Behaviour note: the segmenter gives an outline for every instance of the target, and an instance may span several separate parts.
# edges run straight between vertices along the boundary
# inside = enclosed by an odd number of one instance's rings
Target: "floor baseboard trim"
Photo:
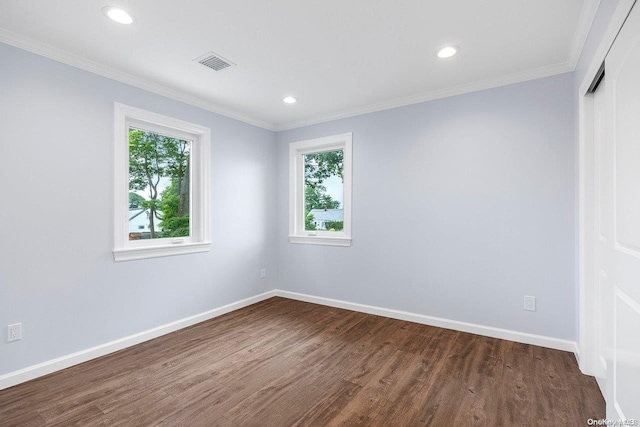
[[[572,352],[578,356],[576,342],[562,339],[504,329],[447,319],[385,308],[304,294],[282,290],[275,290],[276,296],[312,303],[355,311],[397,319],[464,332],[544,347],[565,351]]]
[[[195,315],[169,323],[138,333],[87,349],[12,372],[0,376],[0,390],[76,365],[129,347],[219,316],[273,297],[277,294],[273,290],[238,301]]]
[[[572,350],[576,359],[578,365],[582,372],[581,365],[580,352],[580,348],[577,342],[574,342],[574,347]]]
[[[602,378],[596,376],[595,378],[600,392],[605,400],[606,400],[606,379]]]
[[[106,355],[196,324],[248,306],[275,296],[376,315],[475,334],[566,351],[573,352],[579,361],[579,352],[577,343],[572,341],[464,322],[362,304],[304,294],[282,290],[273,290],[192,316],[116,340],[9,373],[0,376],[0,390]]]

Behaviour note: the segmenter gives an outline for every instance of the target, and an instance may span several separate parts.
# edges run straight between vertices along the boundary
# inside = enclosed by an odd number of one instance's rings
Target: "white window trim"
[[[290,243],[325,245],[336,246],[351,246],[352,237],[351,230],[352,182],[352,132],[343,134],[291,143],[289,148],[289,161],[290,165],[289,174],[290,191],[289,238]],[[304,154],[341,150],[343,150],[344,154],[343,177],[343,198],[344,224],[343,231],[339,232],[323,231],[324,230],[309,231],[305,230],[304,187]]]
[[[211,192],[210,173],[210,129],[202,126],[115,102],[114,107],[115,130],[114,137],[114,245],[113,253],[115,262],[209,251],[211,246],[210,227],[210,196]],[[191,197],[190,220],[191,230],[190,237],[129,241],[129,129],[130,125],[139,126],[143,129],[182,139],[193,140],[191,151]]]

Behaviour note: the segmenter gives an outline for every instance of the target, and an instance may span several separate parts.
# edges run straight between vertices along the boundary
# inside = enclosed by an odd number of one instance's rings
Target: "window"
[[[291,243],[298,243],[343,246],[351,246],[351,192],[352,170],[352,133],[292,143],[290,145],[290,222],[289,239]]]
[[[204,127],[143,110],[115,103],[115,193],[114,260],[121,261],[207,251],[210,247],[209,213],[210,175],[210,130]]]

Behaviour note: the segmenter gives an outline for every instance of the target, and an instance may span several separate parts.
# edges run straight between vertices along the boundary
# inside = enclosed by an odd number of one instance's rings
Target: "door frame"
[[[588,89],[633,6],[636,0],[620,0],[620,1],[590,63],[586,73],[578,89],[578,148],[577,152],[578,174],[578,206],[577,219],[578,247],[577,274],[579,297],[578,301],[579,321],[579,346],[578,361],[581,371],[585,374],[595,376],[597,359],[596,342],[596,322],[597,300],[595,296],[595,238],[594,179],[595,175],[594,162],[594,96],[587,93]]]

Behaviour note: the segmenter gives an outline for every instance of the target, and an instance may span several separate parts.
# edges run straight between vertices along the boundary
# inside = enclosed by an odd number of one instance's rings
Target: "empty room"
[[[0,393],[0,426],[573,426],[637,426],[640,419],[640,6],[633,0],[362,0],[340,1],[0,0]]]

